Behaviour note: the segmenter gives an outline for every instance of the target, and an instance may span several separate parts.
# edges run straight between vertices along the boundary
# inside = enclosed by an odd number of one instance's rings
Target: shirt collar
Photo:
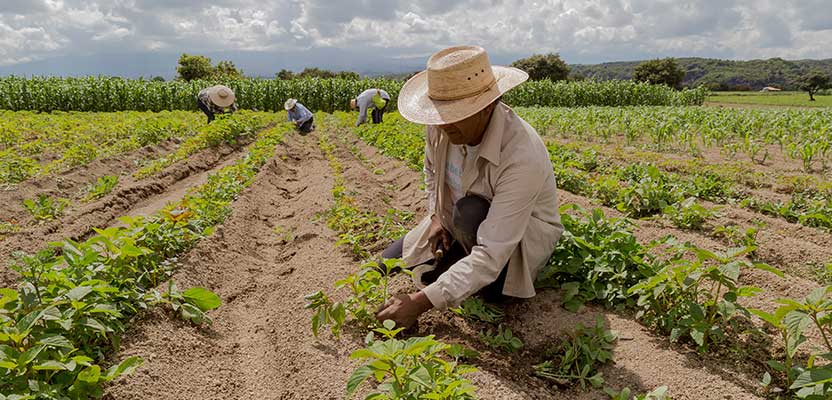
[[[503,134],[510,109],[501,102],[495,107],[485,133],[483,139],[479,146],[479,156],[486,159],[497,167],[499,165]]]

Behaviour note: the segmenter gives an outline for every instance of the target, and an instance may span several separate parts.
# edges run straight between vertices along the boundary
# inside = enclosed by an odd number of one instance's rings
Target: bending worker
[[[216,85],[204,89],[199,92],[197,96],[197,105],[207,116],[209,125],[215,118],[215,114],[230,113],[237,111],[237,106],[234,93],[231,89],[223,85]]]
[[[301,135],[305,135],[314,130],[313,114],[304,106],[295,99],[291,98],[284,103],[284,108],[287,112],[288,120],[295,123],[297,129]]]
[[[377,89],[368,89],[363,92],[356,98],[350,101],[350,106],[353,110],[357,108],[359,109],[359,114],[356,126],[360,125],[366,121],[367,114],[367,110],[372,108],[372,121],[374,124],[378,124],[382,122],[382,117],[390,98],[389,94],[382,89]]]
[[[503,94],[526,80],[529,75],[518,69],[491,65],[484,49],[477,46],[458,46],[439,51],[429,59],[426,70],[414,76],[403,86],[398,99],[398,108],[403,118],[427,126],[424,167],[428,213],[419,225],[388,247],[381,256],[385,258],[403,258],[407,268],[413,268],[413,281],[419,291],[399,295],[390,300],[376,316],[380,321],[391,319],[400,327],[411,327],[420,315],[431,308],[444,309],[457,306],[467,297],[479,293],[488,301],[499,301],[508,297],[527,298],[535,296],[534,280],[551,255],[563,231],[559,214],[555,178],[546,148],[536,131],[500,99]]]

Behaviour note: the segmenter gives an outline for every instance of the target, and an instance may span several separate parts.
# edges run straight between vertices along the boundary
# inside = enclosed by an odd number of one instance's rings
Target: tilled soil
[[[0,243],[0,287],[10,287],[18,278],[17,272],[4,267],[9,264],[14,253],[20,251],[30,253],[46,247],[48,243],[66,238],[78,240],[89,235],[94,227],[106,227],[118,223],[117,218],[127,215],[147,215],[159,210],[168,202],[181,199],[188,188],[202,184],[206,181],[208,174],[234,161],[254,137],[249,135],[234,145],[223,145],[203,150],[181,162],[173,164],[154,176],[137,180],[130,174],[138,168],[134,160],[154,158],[171,151],[173,143],[144,148],[124,156],[96,161],[85,167],[74,169],[59,175],[23,183],[13,191],[0,192],[0,203],[4,204],[2,211],[23,222],[22,229],[18,232],[6,235]],[[47,223],[35,224],[22,206],[23,199],[33,198],[40,194],[73,199],[63,216]],[[119,182],[112,192],[100,199],[85,203],[80,200],[87,194],[83,190],[99,176],[120,174]]]
[[[223,299],[223,306],[209,314],[215,320],[211,327],[196,328],[159,309],[143,316],[124,339],[116,360],[135,355],[145,357],[145,364],[133,375],[120,380],[107,389],[107,399],[344,399],[347,378],[359,364],[347,356],[362,345],[364,334],[348,329],[339,340],[324,332],[318,340],[311,335],[310,313],[303,309],[305,295],[323,289],[332,294],[334,282],[357,270],[359,264],[342,249],[336,248],[337,236],[318,215],[332,206],[332,173],[317,144],[318,133],[306,137],[288,136],[275,157],[261,170],[252,186],[234,203],[232,216],[211,237],[204,240],[183,259],[183,266],[175,277],[180,287],[203,286],[215,291]],[[483,399],[607,399],[599,390],[562,389],[531,375],[532,365],[540,362],[543,349],[579,322],[589,326],[599,317],[620,335],[613,363],[602,367],[607,386],[645,391],[668,384],[674,399],[756,399],[761,359],[744,366],[729,354],[700,355],[687,346],[671,344],[666,338],[653,333],[630,317],[591,306],[576,314],[562,309],[557,291],[543,290],[535,298],[505,304],[506,324],[525,342],[525,348],[516,355],[487,349],[477,338],[480,327],[448,312],[429,311],[412,334],[433,335],[448,343],[463,343],[480,351],[481,357],[473,362],[480,370],[470,375]],[[336,155],[342,163],[347,187],[355,192],[359,208],[381,212],[389,207],[416,210],[418,219],[423,215],[423,195],[419,190],[420,175],[349,137],[341,137]],[[679,232],[652,221],[640,222],[636,235],[643,240]],[[793,296],[807,291],[811,282],[789,280],[787,285],[772,285],[771,289]],[[720,250],[721,244],[705,237],[685,233],[683,239]],[[561,192],[561,201],[591,206],[588,199]],[[414,290],[405,277],[397,277],[392,284],[397,291]],[[342,146],[345,140],[358,146],[366,161],[360,160]],[[743,279],[769,281],[769,276],[751,275]],[[376,167],[386,171],[381,175],[374,174]],[[770,306],[770,296],[760,300]]]

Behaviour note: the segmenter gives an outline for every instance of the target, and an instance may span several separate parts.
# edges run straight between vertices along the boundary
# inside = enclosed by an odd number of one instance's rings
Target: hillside
[[[797,90],[796,81],[800,75],[810,70],[817,69],[823,70],[832,76],[832,59],[818,60],[800,60],[790,61],[777,58],[762,60],[739,61],[701,58],[678,58],[679,63],[686,71],[684,86],[706,85],[713,90],[758,90],[766,86],[774,86],[781,87],[787,90]],[[634,68],[643,61],[628,61],[624,62],[613,62],[590,65],[570,65],[572,73],[603,80],[616,79],[631,79]]]

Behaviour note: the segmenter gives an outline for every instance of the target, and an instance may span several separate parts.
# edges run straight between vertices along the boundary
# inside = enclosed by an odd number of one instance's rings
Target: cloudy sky
[[[206,2],[183,0],[0,0],[0,67],[20,66],[28,63],[117,54],[147,56],[189,53],[232,54],[292,54],[293,62],[303,62],[303,52],[332,50],[379,55],[391,59],[420,59],[443,46],[464,43],[481,44],[498,59],[543,52],[559,52],[568,63],[590,63],[667,56],[699,56],[738,59],[780,57],[788,59],[811,58],[832,58],[832,0],[553,0],[547,1],[503,0],[217,0]],[[260,69],[256,57],[242,62],[249,68]]]

